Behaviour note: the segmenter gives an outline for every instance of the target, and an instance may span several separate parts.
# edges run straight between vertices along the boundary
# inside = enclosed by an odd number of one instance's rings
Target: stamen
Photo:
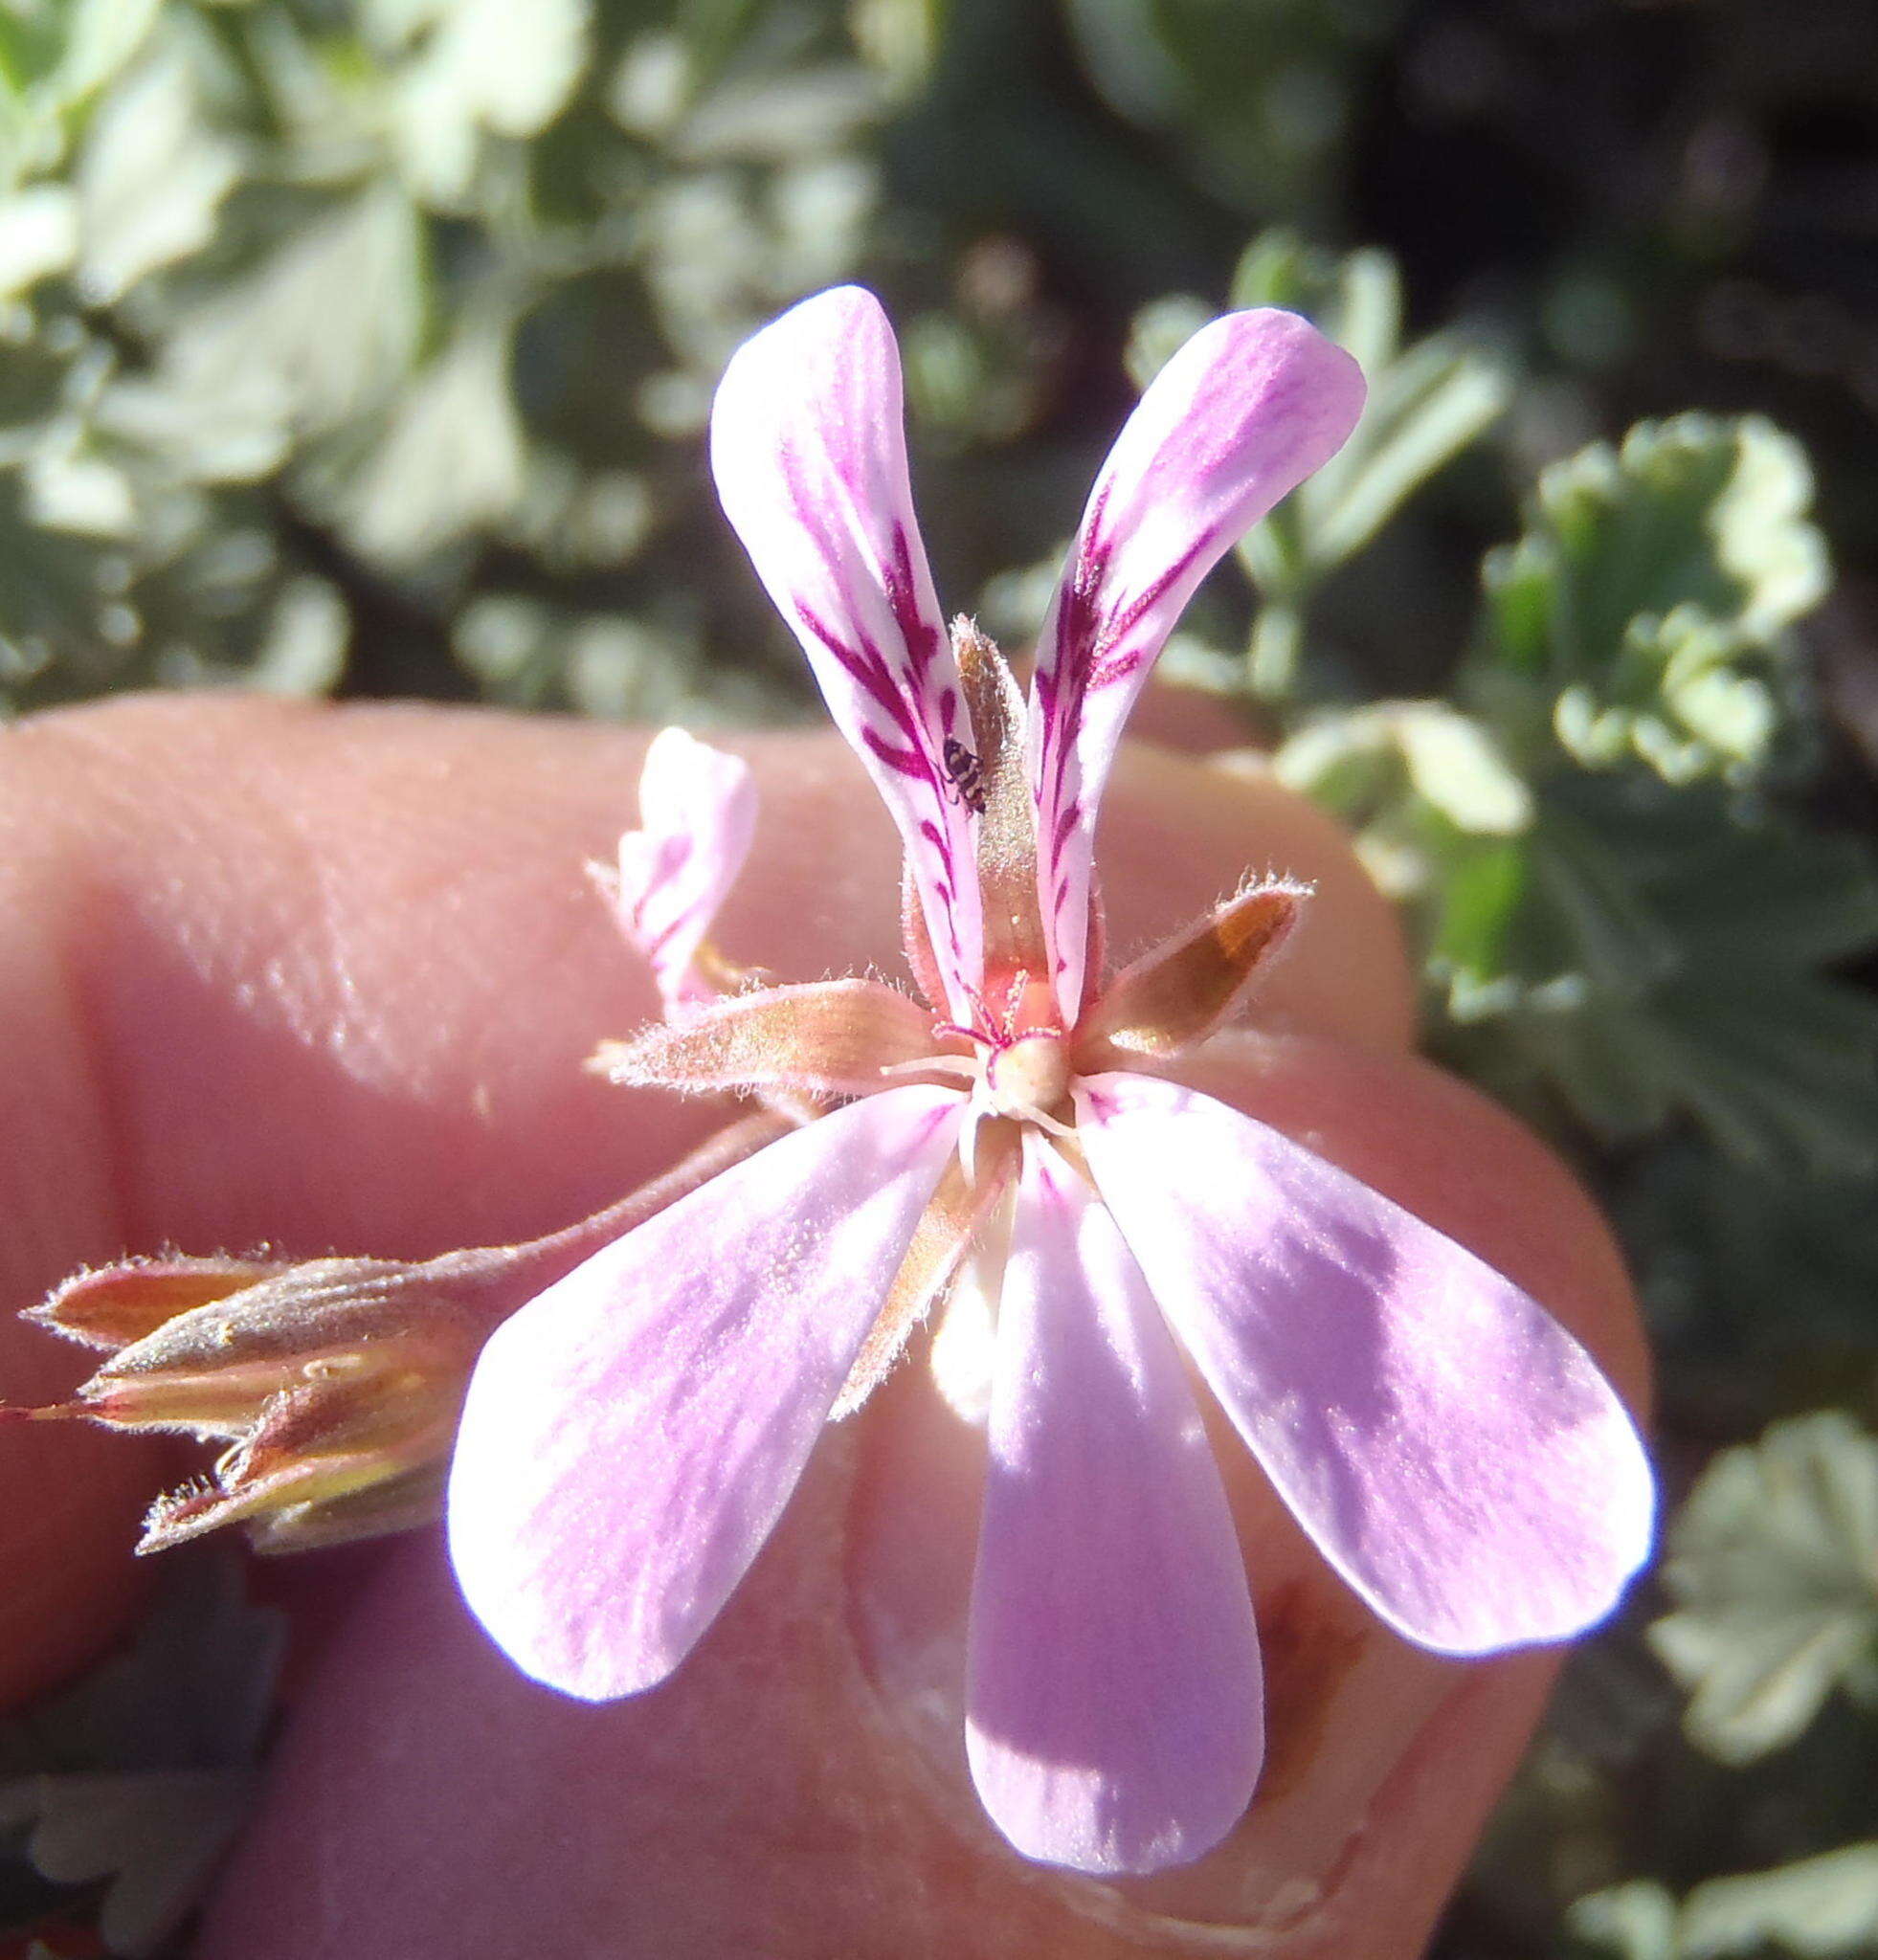
[[[1006,1104],[1006,1112],[1037,1125],[1055,1137],[1074,1141],[1076,1134],[1074,1128],[1031,1103]]]
[[[991,1036],[964,1025],[948,1021],[935,1023],[933,1033],[938,1036],[952,1036],[961,1037],[988,1050],[995,1045]],[[974,991],[969,989],[974,1000],[979,999]]]
[[[955,1076],[969,1082],[976,1082],[980,1078],[980,1065],[974,1060],[963,1057],[937,1056],[929,1058],[921,1058],[883,1066],[879,1073],[884,1078],[917,1076],[934,1073]]]

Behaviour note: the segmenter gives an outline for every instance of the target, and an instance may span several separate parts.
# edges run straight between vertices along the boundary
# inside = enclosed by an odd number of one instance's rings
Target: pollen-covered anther
[[[1060,1030],[1036,1030],[1020,1036],[993,1051],[985,1063],[983,1080],[986,1102],[995,1114],[1031,1121],[1061,1134],[1065,1127],[1059,1113],[1066,1104],[1072,1077],[1067,1045]]]

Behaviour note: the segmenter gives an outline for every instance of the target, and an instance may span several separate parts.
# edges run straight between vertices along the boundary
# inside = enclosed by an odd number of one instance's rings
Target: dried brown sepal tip
[[[1085,1071],[1111,1065],[1122,1058],[1172,1054],[1196,1044],[1236,1019],[1286,946],[1311,895],[1309,886],[1284,880],[1253,883],[1182,932],[1162,943],[1115,977],[1077,1031],[1078,1061]]]
[[[261,1258],[190,1258],[180,1254],[132,1258],[100,1268],[84,1268],[66,1281],[41,1305],[25,1311],[21,1317],[90,1347],[115,1351],[144,1338],[180,1313],[247,1288],[286,1270],[286,1262]]]

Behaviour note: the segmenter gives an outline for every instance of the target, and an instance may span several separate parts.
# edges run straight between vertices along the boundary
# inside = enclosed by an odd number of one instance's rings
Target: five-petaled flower
[[[712,453],[723,503],[899,826],[906,852],[908,955],[927,1004],[869,979],[726,993],[606,1054],[619,1080],[796,1096],[821,1113],[594,1257],[520,1311],[492,1339],[472,1384],[450,1488],[452,1555],[472,1609],[528,1674],[592,1700],[644,1691],[677,1668],[737,1586],[787,1502],[825,1420],[861,1400],[969,1259],[996,1288],[988,1481],[971,1611],[965,1696],[970,1767],[989,1815],[1023,1855],[1092,1873],[1149,1872],[1218,1843],[1250,1800],[1263,1756],[1261,1674],[1245,1569],[1185,1365],[1189,1361],[1331,1566],[1390,1626],[1432,1650],[1464,1656],[1566,1637],[1604,1615],[1647,1552],[1654,1495],[1636,1430],[1586,1353],[1535,1302],[1456,1243],[1293,1141],[1185,1084],[1181,1057],[1232,1017],[1303,906],[1299,886],[1256,883],[1105,984],[1090,860],[1098,800],[1128,712],[1186,598],[1232,542],[1347,437],[1363,395],[1355,364],[1298,318],[1269,310],[1226,317],[1196,335],[1151,386],[1100,474],[1044,629],[1027,706],[997,652],[966,621],[945,630],[910,509],[895,344],[872,297],[845,288],[803,302],[739,350],[717,396]],[[730,818],[693,839],[718,894],[741,851]]]

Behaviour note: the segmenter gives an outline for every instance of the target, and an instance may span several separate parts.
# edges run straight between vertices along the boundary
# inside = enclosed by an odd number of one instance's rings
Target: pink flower
[[[1184,1084],[1182,1057],[1234,1016],[1306,901],[1297,885],[1255,884],[1104,985],[1090,860],[1097,807],[1127,714],[1186,598],[1233,540],[1344,441],[1363,394],[1355,365],[1298,318],[1268,310],[1227,317],[1197,334],[1148,390],[1099,477],[1043,634],[1027,707],[997,652],[967,621],[944,628],[910,510],[896,347],[877,302],[849,288],[800,304],[738,352],[717,397],[712,456],[725,505],[905,840],[909,955],[928,1005],[865,979],[733,994],[608,1054],[618,1080],[845,1100],[607,1248],[525,1306],[492,1338],[471,1388],[451,1483],[451,1550],[471,1608],[525,1672],[596,1701],[650,1688],[679,1665],[737,1585],[781,1513],[825,1420],[858,1404],[968,1263],[996,1290],[989,1479],[973,1592],[965,1694],[972,1775],[995,1823],[1024,1856],[1091,1873],[1147,1872],[1196,1857],[1221,1839],[1251,1799],[1263,1748],[1260,1662],[1243,1563],[1185,1364],[1190,1362],[1329,1562],[1390,1626],[1429,1649],[1464,1656],[1567,1637],[1604,1615],[1648,1550],[1654,1494],[1635,1428],[1587,1355],[1534,1302],[1463,1248],[1298,1144]]]
[[[749,768],[741,759],[708,747],[679,728],[667,728],[653,740],[646,754],[639,789],[641,827],[621,836],[615,867],[594,864],[591,871],[615,909],[621,929],[651,964],[667,1017],[675,1018],[727,991],[715,982],[733,975],[706,941],[711,923],[743,868],[755,824],[756,795]]]

